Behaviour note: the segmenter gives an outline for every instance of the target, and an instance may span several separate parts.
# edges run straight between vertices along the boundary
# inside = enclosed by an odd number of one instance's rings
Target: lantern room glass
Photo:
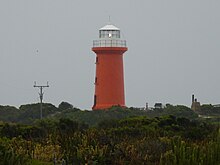
[[[116,39],[120,38],[120,31],[118,30],[100,30],[99,33],[99,38],[116,38]]]

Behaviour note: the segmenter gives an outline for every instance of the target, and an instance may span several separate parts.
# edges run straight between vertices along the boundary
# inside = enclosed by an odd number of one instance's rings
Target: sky
[[[203,104],[220,104],[220,78],[219,74],[220,68],[220,0],[139,0],[135,1],[131,0],[94,0],[90,1],[78,0],[0,0],[0,105],[10,105],[18,107],[23,104],[29,104],[39,102],[39,89],[33,87],[35,81],[40,85],[46,85],[48,80],[50,87],[44,89],[44,101],[58,106],[63,101],[68,102],[81,109],[91,109],[93,104],[95,69],[95,54],[91,51],[92,41],[98,39],[98,30],[108,23],[110,15],[112,23],[121,29],[122,36],[127,42],[128,50],[124,55],[124,70],[126,105],[130,107],[144,107],[146,102],[151,106],[158,102],[190,106],[192,93]]]

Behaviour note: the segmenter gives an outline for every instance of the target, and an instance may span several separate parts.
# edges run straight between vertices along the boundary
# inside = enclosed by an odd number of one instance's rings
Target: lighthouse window
[[[96,65],[98,62],[98,57],[96,57]]]
[[[116,38],[116,31],[112,31],[112,37],[115,38]]]
[[[105,37],[108,37],[109,31],[105,31]]]
[[[97,76],[95,79],[95,85],[97,82]]]
[[[113,31],[113,36],[116,38],[120,38],[120,31]]]
[[[99,33],[99,37],[102,38],[120,38],[120,31],[118,30],[100,30]]]
[[[110,31],[108,32],[109,34],[108,33],[109,38],[110,38],[114,37],[113,32],[114,31]]]
[[[112,38],[120,38],[120,31],[116,30],[110,31],[111,35],[112,33]]]
[[[95,96],[94,94],[94,106],[96,106],[97,98],[96,94]]]
[[[102,38],[104,38],[105,33],[103,32],[105,31],[100,31],[99,33],[99,37]]]

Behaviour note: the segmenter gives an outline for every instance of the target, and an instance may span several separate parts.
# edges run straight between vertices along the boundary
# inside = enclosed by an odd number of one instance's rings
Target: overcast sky
[[[113,24],[120,28],[123,38],[127,40],[128,50],[124,56],[126,106],[143,107],[147,101],[151,107],[155,102],[170,103],[175,105],[180,104],[191,106],[191,95],[194,94],[202,104],[207,103],[216,104],[220,102],[220,0],[135,0],[94,0],[90,1],[80,0],[0,0],[0,105],[12,105],[18,107],[23,104],[39,102],[38,89],[33,87],[34,81],[37,81],[37,85],[45,85],[48,80],[50,88],[45,88],[44,101],[49,102],[57,106],[62,101],[68,102],[81,109],[91,109],[93,103],[95,71],[95,54],[91,51],[92,41],[98,38],[98,30],[108,22],[109,14]]]

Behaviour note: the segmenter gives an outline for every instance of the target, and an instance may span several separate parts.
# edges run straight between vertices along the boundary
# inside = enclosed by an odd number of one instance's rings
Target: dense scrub
[[[105,119],[98,123],[95,127],[66,118],[61,118],[58,120],[47,119],[35,122],[33,125],[22,125],[5,123],[1,123],[0,128],[0,162],[5,165],[10,164],[41,164],[39,163],[58,164],[89,164],[135,164],[164,165],[199,164],[204,165],[211,164],[215,165],[220,163],[220,133],[219,126],[198,120],[181,117],[177,117],[172,115],[151,118],[143,116],[128,117],[119,119],[113,118]],[[114,114],[118,111],[113,110]]]

